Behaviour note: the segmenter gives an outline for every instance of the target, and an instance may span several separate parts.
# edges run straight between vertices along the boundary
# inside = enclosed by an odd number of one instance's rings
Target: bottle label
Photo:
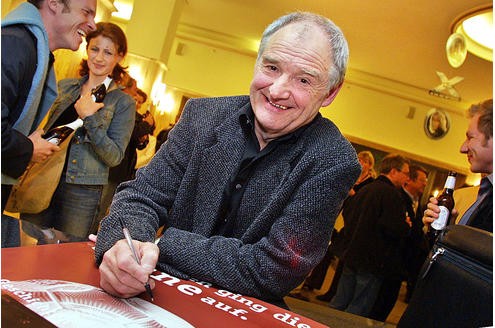
[[[457,177],[452,176],[448,176],[444,187],[446,189],[453,189],[455,188],[456,178]]]
[[[60,138],[56,137],[52,137],[52,138],[46,140],[49,142],[53,144],[58,146],[60,143]]]
[[[439,206],[440,210],[439,217],[431,223],[431,227],[435,229],[436,230],[443,230],[445,227],[447,223],[447,219],[448,219],[450,213],[448,209],[444,206]]]

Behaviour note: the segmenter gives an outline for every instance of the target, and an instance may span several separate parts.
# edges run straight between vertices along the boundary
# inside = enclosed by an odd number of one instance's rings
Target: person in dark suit
[[[488,231],[493,233],[493,124],[493,99],[489,99],[477,104],[471,106],[467,112],[470,118],[465,140],[460,149],[461,153],[466,154],[470,165],[470,170],[474,173],[480,173],[486,175],[481,181],[480,188],[477,199],[473,204],[464,214],[458,222],[458,224],[464,224]],[[433,196],[429,201],[427,208],[424,212],[423,223],[428,225],[436,219],[440,210],[436,199]],[[451,213],[454,218],[451,222],[455,222],[458,213],[455,208]]]
[[[365,150],[357,154],[362,170],[361,174],[353,187],[350,191],[348,196],[344,202],[342,208],[342,216],[344,223],[344,227],[340,230],[336,236],[335,241],[332,238],[332,243],[329,247],[329,251],[331,252],[332,256],[338,258],[338,260],[334,275],[330,286],[327,292],[321,295],[315,296],[319,300],[328,302],[332,299],[336,292],[339,280],[343,270],[344,264],[342,256],[349,241],[350,237],[346,230],[345,224],[347,215],[352,205],[352,198],[358,191],[366,185],[374,181],[377,176],[375,169],[374,170],[375,160],[371,151]]]
[[[411,233],[406,239],[404,247],[406,268],[407,272],[407,283],[406,302],[410,299],[420,270],[429,252],[429,245],[427,240],[423,231],[423,227],[421,205],[419,202],[427,184],[428,171],[424,167],[414,164],[410,166],[410,178],[403,187],[401,191],[403,199],[406,205],[406,210],[412,222]]]
[[[155,268],[182,279],[194,278],[245,295],[283,306],[283,297],[300,284],[311,270],[324,256],[340,206],[360,174],[361,169],[354,149],[332,122],[322,116],[319,110],[332,102],[342,85],[348,53],[347,45],[342,33],[329,19],[315,14],[296,12],[282,17],[268,26],[263,35],[248,96],[191,99],[187,103],[178,122],[170,132],[168,138],[151,161],[137,172],[136,179],[120,184],[107,217],[103,220],[97,236],[95,254],[101,275],[100,284],[103,289],[117,297],[130,297],[145,291],[144,283]],[[128,259],[133,257],[120,229],[119,218],[125,222],[133,238],[137,253],[141,255],[141,265]],[[164,229],[158,243],[154,244],[155,234],[162,225]]]
[[[410,232],[411,223],[406,216],[406,210],[399,190],[409,178],[409,161],[403,156],[396,154],[389,154],[382,160],[380,174],[376,180],[365,186],[353,197],[351,206],[346,216],[345,227],[349,236],[349,243],[343,255],[344,266],[335,295],[330,302],[330,307],[347,312],[362,316],[369,316],[382,285],[385,279],[402,279],[404,271],[403,255],[401,251],[403,240]]]
[[[3,213],[12,188],[31,162],[43,162],[56,151],[61,149],[42,138],[43,131],[37,129],[57,96],[57,88],[53,64],[54,60],[53,51],[59,49],[77,50],[82,41],[83,36],[95,28],[96,0],[86,0],[76,1],[62,0],[56,1],[31,0],[22,3],[2,19],[1,40],[2,47],[1,64],[1,94],[2,112],[1,129],[2,159],[1,164],[2,176],[1,209]],[[20,246],[19,221],[2,214],[2,247]]]
[[[427,256],[429,249],[428,244],[422,229],[423,228],[422,217],[418,212],[420,198],[427,184],[427,170],[418,165],[413,164],[409,166],[409,178],[400,190],[403,201],[406,207],[406,215],[412,223],[410,234],[405,237],[401,245],[406,276],[399,276],[399,275],[384,279],[375,303],[369,315],[371,319],[384,322],[387,318],[392,310],[397,300],[403,280],[407,279],[407,294],[411,294],[421,267]]]

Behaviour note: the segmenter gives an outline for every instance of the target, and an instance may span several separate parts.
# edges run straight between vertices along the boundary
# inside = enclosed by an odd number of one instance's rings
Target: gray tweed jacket
[[[256,165],[239,206],[233,237],[229,238],[212,234],[218,215],[223,191],[229,179],[236,171],[247,142],[239,123],[239,110],[245,106],[251,106],[248,96],[194,99],[188,102],[178,123],[170,133],[168,139],[148,165],[138,171],[136,179],[122,184],[115,195],[109,216],[102,221],[96,246],[96,262],[100,263],[105,252],[123,236],[117,217],[122,217],[128,226],[133,238],[142,241],[153,241],[158,228],[164,224],[165,230],[158,244],[160,254],[157,269],[183,279],[193,278],[213,283],[218,287],[271,302],[278,302],[302,281],[324,255],[340,206],[359,175],[361,169],[354,149],[332,122],[321,116],[292,143],[282,143]]]

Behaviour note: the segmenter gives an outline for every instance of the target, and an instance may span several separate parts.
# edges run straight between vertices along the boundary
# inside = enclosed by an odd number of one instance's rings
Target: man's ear
[[[324,100],[322,104],[322,107],[325,107],[331,104],[338,93],[342,87],[343,83],[343,82],[337,86],[330,90],[327,96]]]
[[[46,2],[48,9],[52,12],[57,12],[58,7],[62,5],[58,0],[46,0]]]

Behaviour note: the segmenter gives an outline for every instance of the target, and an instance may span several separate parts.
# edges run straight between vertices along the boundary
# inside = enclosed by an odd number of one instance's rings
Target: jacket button
[[[74,164],[78,163],[77,162],[77,160],[73,159],[72,162]]]

